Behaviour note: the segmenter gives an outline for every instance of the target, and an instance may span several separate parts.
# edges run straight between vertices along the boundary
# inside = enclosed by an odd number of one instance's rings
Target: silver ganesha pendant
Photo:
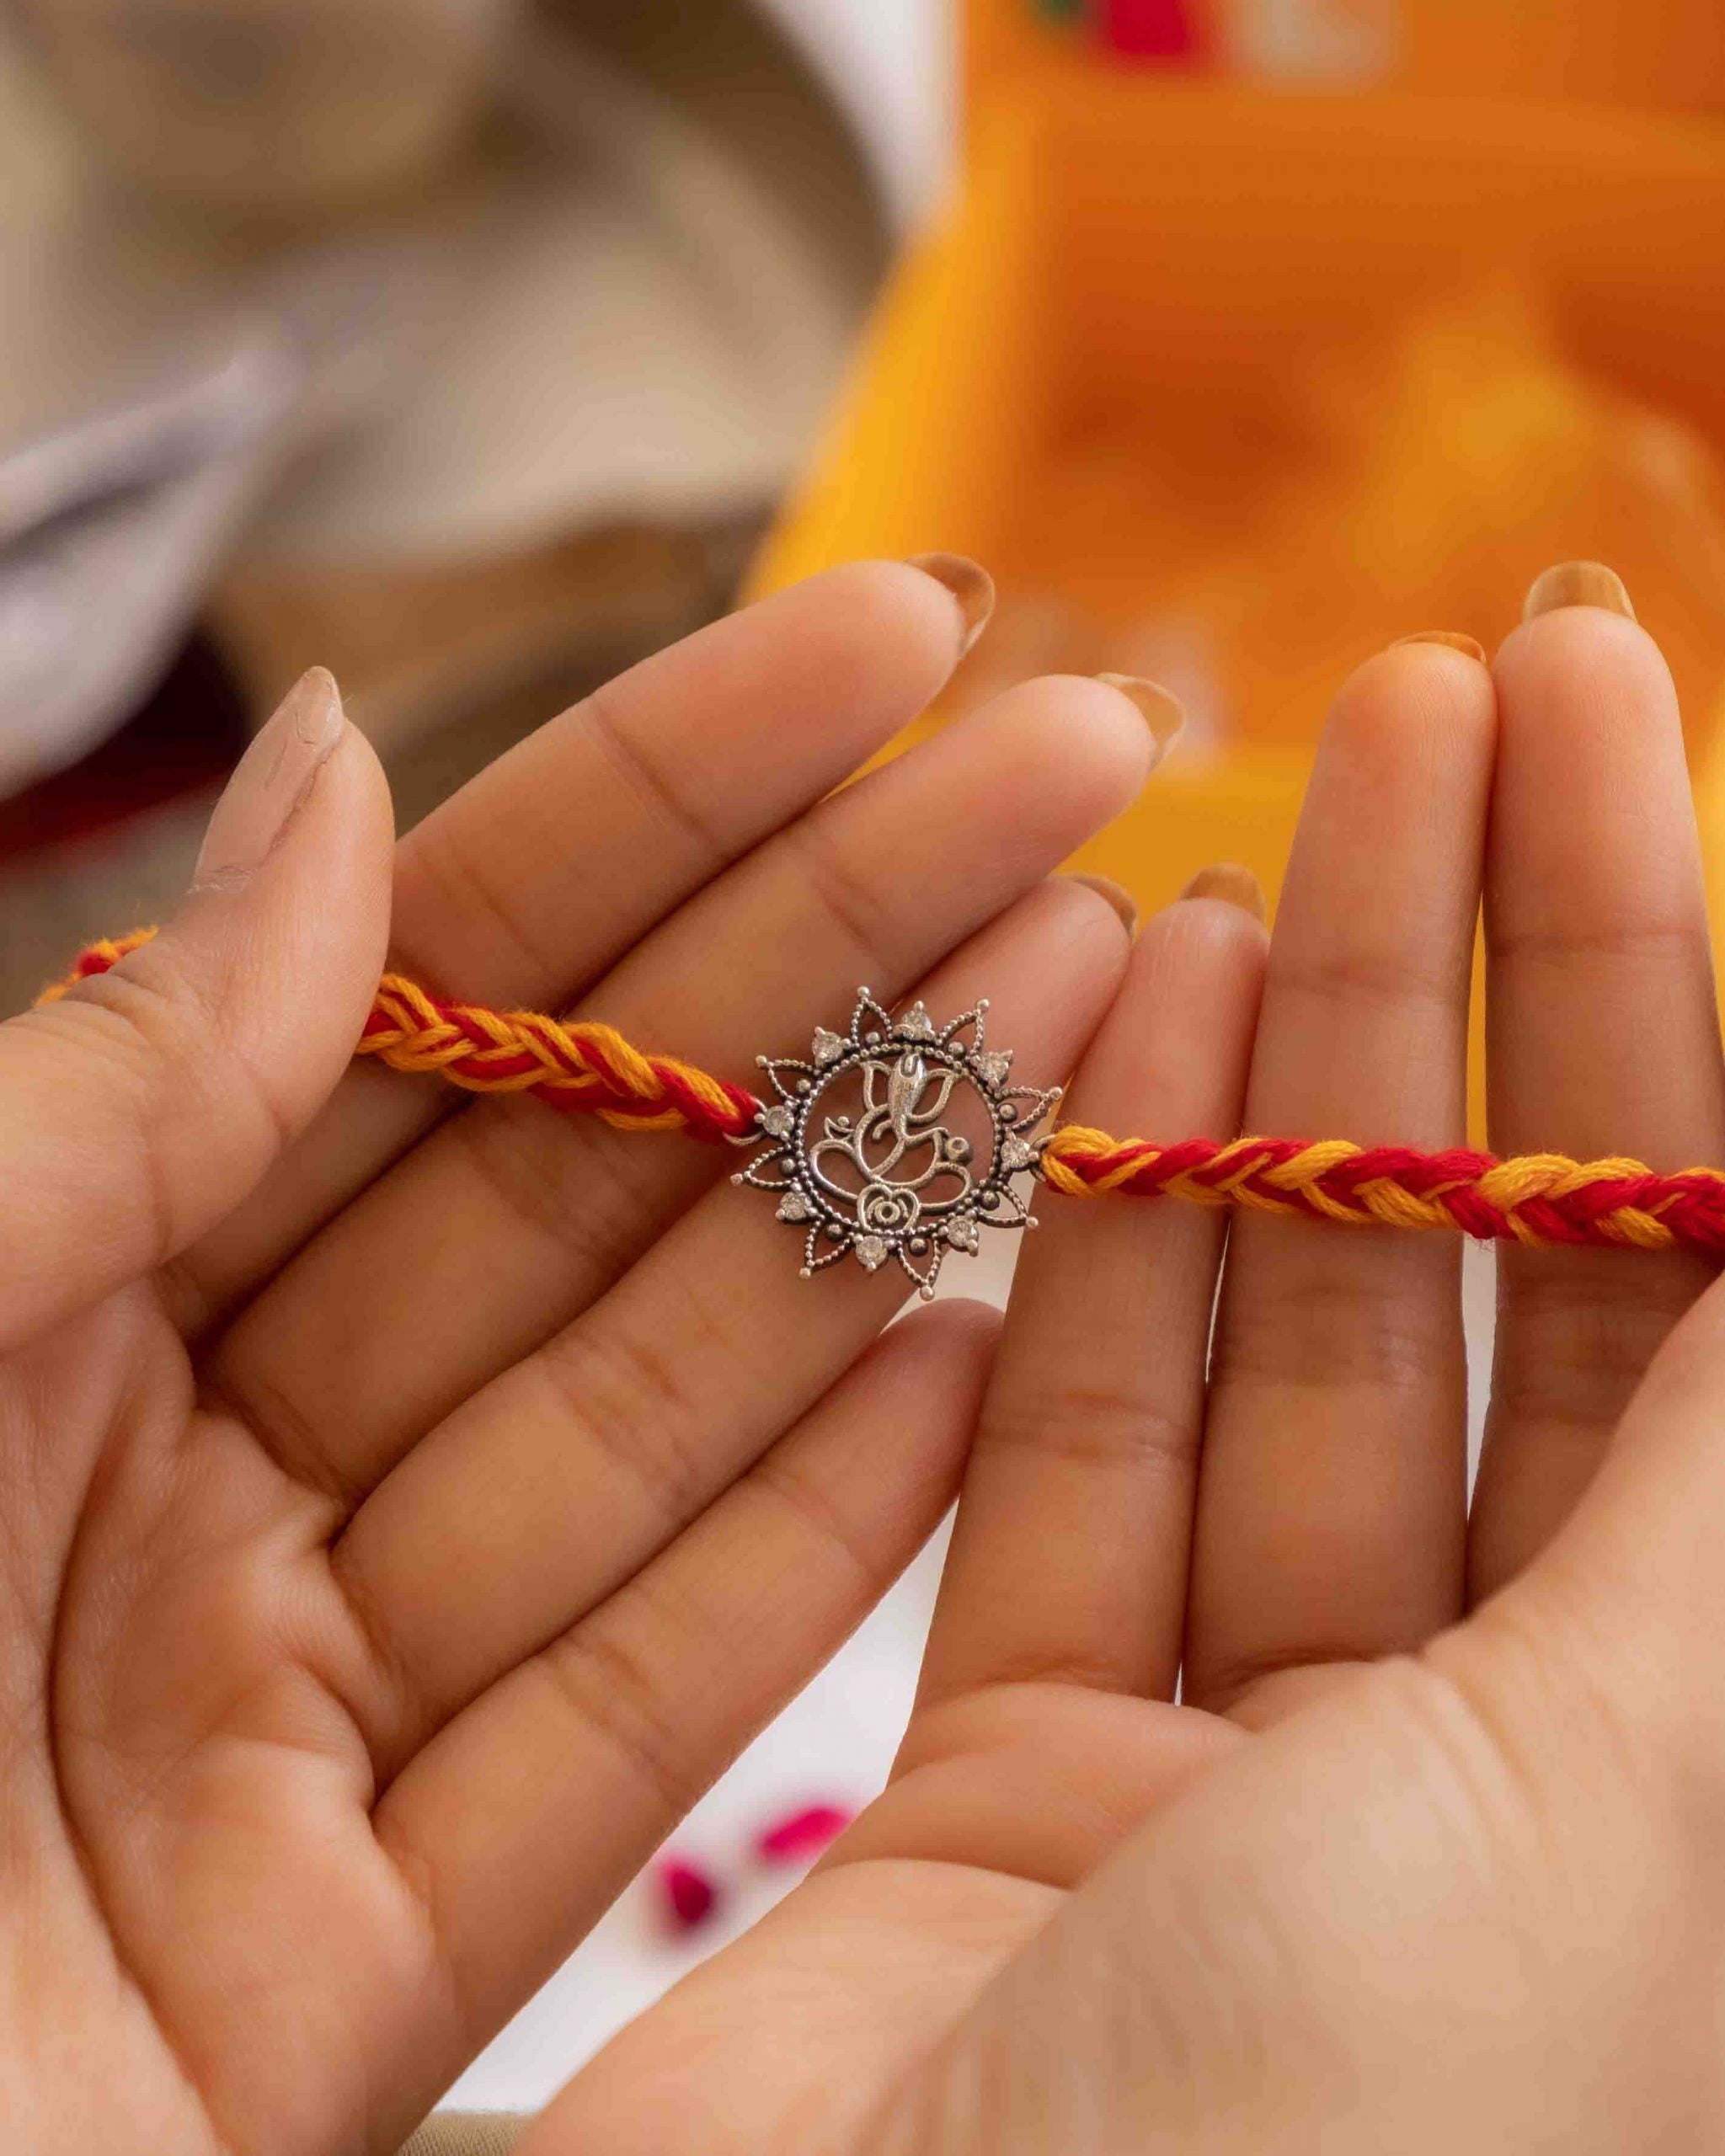
[[[777,1219],[805,1230],[804,1278],[852,1256],[871,1274],[895,1260],[927,1300],[948,1251],[977,1252],[982,1228],[1018,1230],[1037,1225],[1012,1187],[1016,1179],[1038,1171],[1045,1139],[1033,1134],[1060,1100],[1060,1091],[1011,1086],[1012,1051],[985,1048],[986,1001],[938,1030],[920,1001],[895,1020],[862,989],[846,1035],[818,1027],[808,1059],[758,1058],[777,1097],[756,1117],[762,1150],[734,1180],[778,1195]]]

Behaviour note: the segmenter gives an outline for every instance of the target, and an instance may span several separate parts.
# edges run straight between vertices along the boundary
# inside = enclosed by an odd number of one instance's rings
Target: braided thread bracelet
[[[1016,1186],[1026,1177],[1066,1197],[1158,1196],[1348,1225],[1451,1230],[1537,1247],[1690,1248],[1725,1257],[1725,1171],[1702,1166],[1663,1175],[1630,1158],[1578,1161],[1544,1153],[1503,1159],[1461,1147],[1439,1151],[1270,1137],[1155,1144],[1068,1124],[1037,1137],[1060,1092],[1011,1086],[1012,1052],[986,1046],[986,1003],[938,1027],[920,1002],[895,1017],[862,990],[846,1033],[818,1027],[807,1059],[758,1058],[774,1096],[768,1101],[677,1059],[644,1054],[610,1026],[447,1001],[394,974],[384,976],[355,1050],[403,1071],[437,1074],[470,1092],[528,1092],[563,1113],[595,1114],[622,1130],[681,1130],[700,1139],[761,1148],[733,1180],[776,1193],[779,1219],[804,1230],[804,1277],[852,1256],[870,1273],[894,1261],[928,1297],[947,1253],[977,1251],[984,1228],[1017,1230],[1036,1225]],[[113,966],[155,931],[91,945],[44,1003]],[[956,1097],[966,1095],[983,1138],[974,1140],[949,1126]]]

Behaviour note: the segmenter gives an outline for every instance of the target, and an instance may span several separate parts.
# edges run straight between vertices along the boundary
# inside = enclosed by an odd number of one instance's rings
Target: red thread
[[[1051,1191],[1079,1197],[1115,1193],[1235,1205],[1342,1225],[1459,1230],[1476,1237],[1542,1246],[1665,1250],[1681,1245],[1725,1259],[1725,1171],[1702,1167],[1658,1174],[1637,1161],[1614,1157],[1583,1163],[1548,1154],[1503,1159],[1461,1147],[1426,1154],[1411,1147],[1251,1137],[1226,1143],[1194,1138],[1165,1147],[1068,1125],[1055,1132],[1042,1158],[1043,1177]],[[708,1141],[758,1137],[761,1102],[747,1091],[675,1058],[644,1054],[609,1026],[524,1012],[504,1013],[433,997],[406,978],[384,976],[357,1049],[401,1070],[446,1077],[471,1091],[530,1091],[564,1113],[597,1113],[627,1129],[681,1129]],[[45,1002],[118,963],[154,933],[146,929],[86,949],[69,979],[45,991]]]
[[[1391,1186],[1430,1206],[1446,1223],[1480,1240],[1529,1240],[1557,1246],[1624,1247],[1631,1239],[1614,1216],[1631,1212],[1646,1215],[1673,1240],[1715,1257],[1725,1257],[1725,1178],[1706,1170],[1594,1175],[1562,1191],[1517,1196],[1512,1211],[1492,1201],[1478,1186],[1505,1165],[1492,1155],[1460,1147],[1430,1153],[1392,1145],[1363,1149],[1303,1182],[1274,1182],[1273,1175],[1312,1150],[1306,1141],[1268,1136],[1227,1145],[1207,1139],[1190,1139],[1164,1147],[1138,1140],[1094,1152],[1063,1149],[1058,1134],[1054,1146],[1062,1172],[1086,1185],[1140,1198],[1159,1197],[1177,1184],[1320,1219],[1332,1219],[1323,1201],[1355,1213],[1364,1210],[1371,1186]]]

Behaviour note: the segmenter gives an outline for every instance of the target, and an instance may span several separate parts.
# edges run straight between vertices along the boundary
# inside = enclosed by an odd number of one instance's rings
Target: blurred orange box
[[[1610,559],[1671,657],[1685,703],[1709,849],[1716,931],[1725,927],[1725,506],[1713,460],[1725,444],[1725,9],[1579,0],[1308,0],[1359,10],[1388,33],[1378,83],[1314,88],[1115,63],[1081,25],[1007,0],[968,10],[969,125],[959,200],[942,226],[911,250],[884,295],[825,444],[761,552],[754,584],[765,590],[843,558],[957,548],[994,570],[1002,606],[973,665],[1113,667],[1167,680],[1195,710],[1194,739],[1082,861],[1159,903],[1207,860],[1243,859],[1277,888],[1323,708],[1350,661],[1400,633],[1438,626],[1501,638],[1532,575],[1567,554]]]

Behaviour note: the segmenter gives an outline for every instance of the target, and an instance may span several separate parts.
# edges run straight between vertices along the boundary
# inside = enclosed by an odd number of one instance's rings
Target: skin
[[[1057,1208],[1024,1256],[969,1464],[919,1700],[889,1787],[800,1890],[610,2046],[528,2135],[525,2156],[1154,2156],[1703,2150],[1725,2143],[1725,1302],[1694,1259],[1508,1252],[1484,1461],[1470,1518],[1455,1244],[1247,1217],[1233,1225],[1209,1368],[1205,1337],[1224,1232],[1215,1216],[1128,1205]],[[1484,899],[1493,1143],[1637,1153],[1665,1167],[1725,1159],[1725,1090],[1694,825],[1670,680],[1650,638],[1621,615],[1567,606],[1519,629],[1490,670],[1457,648],[1413,643],[1373,659],[1341,693],[1322,751],[1271,945],[1242,908],[1188,899],[1146,926],[1122,993],[1081,1065],[1071,1113],[1121,1133],[1268,1128],[1439,1144],[1462,1134],[1469,958]]]
[[[965,1305],[927,1311],[878,1341],[897,1293],[885,1278],[811,1294],[770,1204],[725,1182],[733,1153],[587,1126],[518,1098],[458,1109],[449,1089],[347,1063],[385,955],[449,994],[601,1013],[639,1039],[729,1070],[804,1039],[858,983],[958,1010],[986,988],[1028,1083],[1071,1068],[1119,987],[1128,936],[1103,898],[1049,872],[1140,791],[1155,744],[1130,700],[1091,680],[1033,682],[847,790],[830,792],[922,707],[956,662],[966,626],[950,591],[912,566],[839,570],[665,652],[539,732],[392,851],[387,792],[364,739],[348,730],[263,862],[190,897],[156,942],[70,997],[0,1029],[0,2022],[8,2148],[273,2156],[387,2150],[576,1941],[707,1784],[863,1615],[950,1503],[985,1376],[996,1321]]]
[[[1690,1263],[1529,1256],[1508,1273],[1487,1465],[1466,1521],[1454,1246],[1242,1221],[1205,1385],[1218,1217],[1127,1204],[1045,1209],[991,1377],[990,1320],[959,1305],[917,1315],[877,1343],[891,1283],[799,1283],[770,1207],[717,1184],[729,1158],[595,1129],[505,1100],[455,1113],[436,1087],[344,1065],[384,953],[453,993],[584,1009],[727,1070],[831,1017],[835,980],[954,1007],[985,988],[1031,1081],[1083,1064],[1073,1113],[1121,1131],[1268,1124],[1434,1140],[1458,1131],[1466,959],[1482,886],[1491,942],[1495,1134],[1635,1148],[1661,1166],[1725,1155],[1725,1099],[1675,711],[1658,654],[1627,622],[1574,608],[1531,623],[1487,670],[1453,647],[1407,647],[1371,661],[1339,699],[1271,949],[1242,908],[1188,900],[1127,939],[1103,899],[1047,872],[1138,790],[1151,751],[1131,707],[1095,683],[1035,683],[836,798],[820,798],[937,690],[959,648],[950,596],[911,568],[841,571],[677,648],[545,729],[390,854],[381,782],[350,734],[254,874],[189,900],[160,941],[67,1003],[0,1029],[1,1341],[1,1958],[10,2133],[33,2150],[383,2151],[584,1930],[689,1801],[860,1615],[964,1483],[959,1529],[916,1714],[890,1787],[799,1894],[619,2040],[532,2132],[528,2156],[1098,2151],[1702,2148],[1719,2139],[1725,1586],[1725,1318]]]

